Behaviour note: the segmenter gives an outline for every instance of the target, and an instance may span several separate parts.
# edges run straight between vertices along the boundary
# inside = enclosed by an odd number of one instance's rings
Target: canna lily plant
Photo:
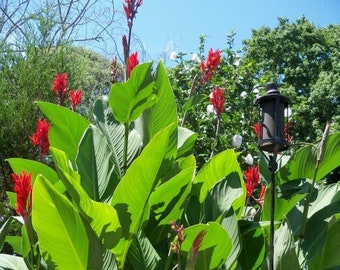
[[[26,194],[30,194],[29,181],[32,187],[32,203],[26,198],[26,212],[17,211],[19,216],[10,217],[0,229],[0,248],[6,240],[20,256],[0,255],[0,266],[6,269],[266,269],[268,252],[269,186],[262,196],[262,207],[255,207],[256,214],[250,220],[249,215],[252,209],[246,205],[248,195],[243,175],[238,160],[238,153],[231,149],[215,154],[197,173],[195,160],[192,151],[197,134],[178,125],[175,99],[163,64],[159,63],[156,69],[152,71],[152,63],[144,63],[135,67],[126,83],[114,83],[108,97],[104,96],[94,103],[94,124],[70,109],[46,102],[38,102],[38,106],[51,123],[48,134],[51,154],[55,170],[41,162],[17,158],[7,159],[15,174],[15,182],[25,181]],[[322,157],[318,155],[318,146],[312,145],[301,148],[276,172],[278,186],[276,200],[275,269],[299,269],[307,266],[311,269],[329,269],[340,265],[339,257],[334,255],[339,248],[340,214],[339,184],[323,185],[321,179],[340,164],[340,133],[333,133],[324,142]],[[7,236],[7,232],[13,223],[25,224],[21,228],[22,236]],[[264,181],[270,177],[263,158],[260,164],[260,175]],[[19,189],[16,193],[7,192],[15,206],[15,195],[22,195]]]
[[[81,97],[81,92],[70,92],[71,109],[60,106],[66,100],[67,86],[67,74],[59,74],[52,88],[58,99],[58,105],[41,101],[36,102],[48,121],[39,119],[37,132],[30,139],[40,148],[41,162],[19,158],[9,158],[16,187],[14,192],[7,193],[17,214],[9,218],[0,229],[0,251],[6,241],[12,246],[16,255],[0,254],[0,269],[165,269],[267,269],[270,210],[270,186],[262,183],[269,183],[270,172],[263,156],[258,167],[253,167],[243,174],[238,159],[240,154],[233,148],[215,154],[213,145],[211,159],[198,171],[193,150],[198,134],[184,127],[185,114],[180,122],[176,109],[176,101],[162,61],[153,70],[153,63],[138,64],[138,53],[130,54],[131,29],[138,9],[142,4],[143,0],[125,0],[124,9],[129,30],[128,36],[122,36],[126,82],[117,83],[117,59],[112,64],[112,87],[108,96],[104,96],[95,102],[93,110],[95,122],[91,123],[75,111]],[[340,249],[340,207],[339,184],[323,185],[322,179],[340,164],[340,132],[325,136],[320,144],[305,146],[291,156],[282,156],[280,167],[276,172],[275,251],[274,257],[275,269],[337,269],[340,265],[338,253]],[[202,83],[208,83],[220,61],[221,52],[210,50],[207,62],[201,62]],[[212,91],[211,101],[219,123],[224,105],[223,89],[217,88]],[[7,235],[12,225],[19,225],[22,231],[20,237]],[[190,91],[189,100],[194,98],[197,75]],[[53,162],[53,166],[45,165],[46,153]],[[261,191],[258,196],[253,194],[255,187],[261,185]],[[250,198],[255,198],[256,205],[249,205]],[[216,125],[216,139],[218,135],[219,124]]]

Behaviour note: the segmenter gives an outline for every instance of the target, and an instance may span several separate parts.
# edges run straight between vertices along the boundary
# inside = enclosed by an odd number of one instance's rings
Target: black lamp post
[[[273,261],[274,257],[274,221],[275,199],[275,172],[277,169],[277,162],[276,160],[278,152],[289,148],[288,122],[289,114],[289,99],[285,96],[280,94],[278,87],[275,83],[270,82],[266,86],[267,94],[256,99],[255,104],[260,110],[260,116],[258,136],[258,145],[261,151],[265,151],[270,153],[268,167],[271,172],[271,198],[270,221],[270,244],[269,269],[274,270],[274,265]]]

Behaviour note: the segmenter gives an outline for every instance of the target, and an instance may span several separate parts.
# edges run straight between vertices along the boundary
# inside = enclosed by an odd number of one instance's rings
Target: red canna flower
[[[74,90],[70,91],[70,94],[69,101],[71,105],[72,110],[75,111],[76,111],[76,107],[80,104],[82,95],[82,90]]]
[[[139,63],[138,56],[138,52],[136,51],[135,53],[131,54],[129,58],[128,69],[128,75],[130,78],[130,75],[132,71]]]
[[[50,126],[46,119],[38,119],[37,125],[37,129],[35,133],[31,136],[30,135],[30,139],[34,145],[39,147],[40,153],[42,157],[45,157],[49,149],[50,143],[49,144],[48,134]]]
[[[59,105],[63,105],[64,100],[67,92],[68,91],[67,84],[67,73],[62,73],[64,74],[57,74],[55,79],[56,80],[52,81],[52,90],[57,97],[58,99],[58,103]]]
[[[208,53],[208,56],[206,62],[202,61],[201,64],[200,68],[202,73],[202,83],[204,84],[209,81],[210,81],[215,71],[220,63],[221,59],[221,51],[219,50],[213,51],[211,48]]]
[[[225,99],[224,98],[224,90],[218,87],[215,87],[212,91],[210,95],[210,102],[211,102],[218,117],[220,120],[221,114],[223,112]]]
[[[254,131],[260,140],[261,138],[262,140],[262,124],[260,123],[258,123],[254,125]]]
[[[128,26],[130,29],[132,28],[133,20],[135,17],[136,16],[138,7],[142,6],[143,0],[125,0],[125,4],[123,4],[124,11],[128,22]]]
[[[14,182],[14,190],[16,194],[16,212],[23,217],[24,220],[28,220],[27,219],[30,215],[32,208],[32,192],[31,179],[32,175],[31,173],[27,173],[23,170],[21,174],[19,175],[13,173],[12,175],[11,175]]]
[[[251,197],[252,194],[254,190],[259,183],[259,178],[260,180],[259,174],[259,170],[258,166],[254,167],[249,167],[247,171],[244,173],[246,178],[246,184],[247,194],[247,198]]]

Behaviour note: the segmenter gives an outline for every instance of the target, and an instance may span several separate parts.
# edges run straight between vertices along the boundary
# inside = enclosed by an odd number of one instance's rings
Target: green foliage
[[[76,269],[169,269],[180,265],[187,268],[204,269],[267,269],[268,244],[269,192],[265,198],[264,208],[258,210],[256,221],[247,220],[246,191],[237,153],[231,149],[222,151],[214,156],[196,172],[197,166],[195,158],[192,154],[195,136],[190,130],[177,126],[175,99],[163,65],[159,64],[154,73],[148,63],[135,69],[130,81],[115,86],[132,92],[122,97],[125,103],[133,106],[123,106],[113,101],[116,92],[110,95],[111,102],[106,97],[96,101],[94,113],[98,124],[92,124],[83,117],[65,108],[46,102],[39,102],[39,107],[52,123],[52,129],[50,134],[51,154],[55,170],[38,162],[25,159],[13,158],[8,161],[16,173],[22,170],[32,171],[34,177],[32,223],[38,239],[30,246],[30,227],[23,226],[21,245],[16,239],[5,237],[13,222],[13,218],[5,223],[0,232],[0,243],[9,242],[21,253],[27,263],[36,264],[39,252],[47,269],[63,268],[71,266]],[[278,171],[279,191],[277,200],[275,262],[278,269],[285,267],[287,259],[293,268],[308,266],[339,266],[336,259],[328,259],[327,250],[340,248],[338,242],[328,236],[338,228],[339,202],[338,185],[313,187],[308,181],[314,171],[316,147],[306,146],[292,156]],[[340,141],[339,132],[329,136],[316,180],[319,185],[323,177],[337,166],[340,154],[337,146]],[[295,246],[301,226],[301,218],[305,198],[313,194],[301,249],[296,251]],[[184,241],[179,243],[179,230],[171,234],[171,225],[175,223],[183,226]],[[0,266],[7,266],[11,259],[5,255],[0,255]],[[314,237],[316,227],[323,242]],[[146,100],[158,96],[151,104]],[[172,248],[179,244],[176,254]],[[153,91],[145,91],[151,84]],[[124,165],[124,156],[130,161]],[[123,117],[116,119],[116,115]]]
[[[256,81],[264,81],[274,76],[263,68],[257,74],[259,60],[245,57],[237,64],[238,56],[232,49],[232,35],[221,64],[212,80],[204,85],[200,84],[199,66],[181,57],[178,66],[170,71],[170,81],[161,62],[154,72],[152,62],[135,67],[128,81],[112,85],[109,97],[101,97],[94,103],[94,123],[66,108],[42,101],[38,102],[40,110],[51,121],[50,141],[51,167],[26,158],[12,158],[8,160],[14,172],[29,171],[33,176],[33,208],[31,216],[23,221],[20,217],[10,217],[0,229],[0,248],[7,241],[22,258],[0,254],[0,268],[76,269],[268,269],[268,237],[270,213],[270,192],[276,192],[274,269],[335,268],[340,266],[334,251],[339,249],[339,184],[324,185],[324,178],[339,165],[340,155],[339,149],[340,137],[338,131],[328,137],[321,163],[317,165],[316,157],[320,147],[308,145],[288,156],[284,156],[276,175],[278,188],[274,190],[270,185],[270,173],[264,169],[267,165],[262,155],[260,160],[262,179],[268,186],[263,205],[250,208],[241,168],[245,165],[238,162],[245,152],[255,152],[253,126],[257,111],[252,105],[256,94],[250,90]],[[210,91],[216,84],[225,87],[227,100],[226,110],[222,114],[220,133],[215,130],[216,116],[204,113]],[[244,141],[238,153],[231,149],[231,138],[236,133],[242,134]],[[14,224],[21,227],[21,236],[11,237],[6,235]],[[184,116],[186,112],[188,117],[185,127],[178,127],[177,114]],[[187,103],[188,92],[193,89],[191,83],[198,83],[193,98]],[[303,19],[297,23],[299,29],[306,24],[307,32],[314,29]],[[291,30],[287,21],[282,20],[280,28],[287,32]],[[319,53],[315,45],[308,53]],[[325,75],[330,82],[337,76]],[[263,34],[271,34],[269,29],[265,29]],[[287,85],[287,90],[294,90],[292,85]],[[9,193],[13,202],[15,194]],[[310,72],[318,72],[314,66]],[[247,95],[240,94],[246,90]],[[311,92],[310,97],[316,99]]]

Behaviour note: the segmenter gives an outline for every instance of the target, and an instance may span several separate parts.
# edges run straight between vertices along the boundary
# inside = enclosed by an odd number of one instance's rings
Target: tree
[[[94,46],[99,43],[104,50],[105,44],[110,46],[110,51],[115,50],[115,39],[112,34],[114,31],[114,23],[116,23],[114,8],[114,3],[109,1],[93,0],[59,0],[40,2],[38,3],[31,0],[23,0],[15,1],[3,0],[0,5],[0,43],[10,44],[12,49],[23,51],[27,43],[31,43],[34,39],[36,46],[47,48],[57,46],[67,43],[82,45]]]
[[[319,138],[322,133],[326,121],[331,121],[334,129],[339,129],[339,102],[338,98],[339,92],[339,65],[338,61],[339,49],[339,42],[338,38],[340,30],[340,25],[332,25],[322,28],[318,28],[304,17],[290,23],[287,18],[278,18],[279,24],[275,28],[263,27],[257,30],[253,30],[251,39],[244,41],[244,59],[255,63],[255,76],[262,85],[270,81],[278,82],[281,90],[291,98],[293,111],[292,124],[292,134],[295,142],[310,142]]]

